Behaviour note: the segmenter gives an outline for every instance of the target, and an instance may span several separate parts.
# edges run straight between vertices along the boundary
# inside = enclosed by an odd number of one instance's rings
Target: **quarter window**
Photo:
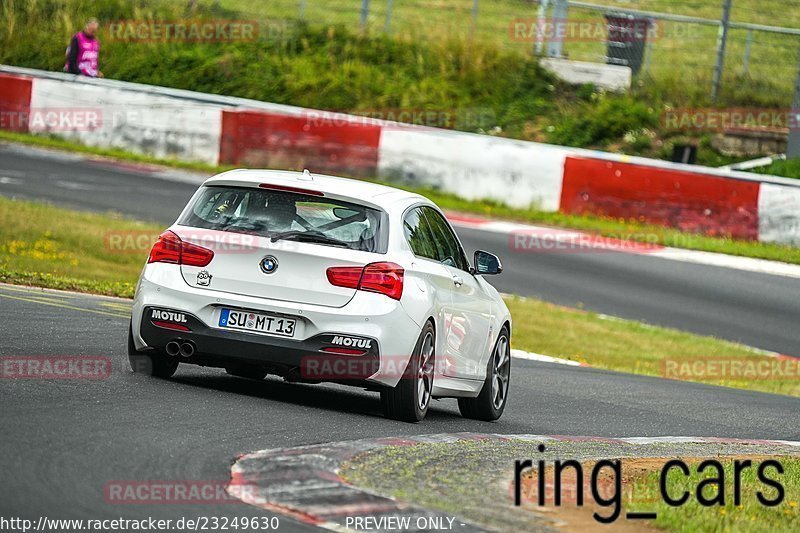
[[[403,224],[404,232],[406,239],[415,255],[431,259],[438,260],[438,252],[429,223],[419,208],[414,208],[406,214]]]
[[[428,207],[423,207],[422,209],[429,223],[437,249],[437,259],[444,264],[467,271],[469,270],[469,265],[459,242],[455,234],[449,224],[439,212],[432,208]]]

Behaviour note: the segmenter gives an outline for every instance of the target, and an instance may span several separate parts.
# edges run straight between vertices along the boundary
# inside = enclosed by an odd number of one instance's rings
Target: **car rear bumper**
[[[150,264],[145,267],[139,281],[132,311],[132,329],[134,344],[138,350],[156,349],[163,351],[170,340],[184,340],[195,344],[195,354],[188,358],[181,358],[181,362],[220,367],[250,364],[262,366],[275,373],[315,381],[333,381],[358,385],[361,377],[373,384],[395,386],[402,376],[419,334],[419,326],[408,314],[400,303],[382,295],[359,291],[345,307],[336,308],[266,299],[190,287],[184,282],[176,265]],[[234,331],[218,327],[221,308],[231,308],[290,317],[298,321],[296,339],[257,333]],[[322,352],[336,335],[371,340],[371,347],[362,355],[340,355]],[[189,332],[155,326],[151,319],[152,309],[184,314]],[[376,365],[380,368],[370,376],[364,375]]]
[[[347,334],[323,333],[304,340],[299,340],[245,332],[222,330],[210,327],[194,316],[183,311],[147,306],[144,310],[139,328],[141,336],[148,347],[164,352],[169,342],[190,343],[196,348],[191,357],[174,356],[183,362],[205,366],[232,367],[239,365],[258,366],[292,379],[315,381],[357,382],[366,380],[380,372],[380,347],[377,339],[351,336]],[[336,342],[343,337],[360,340],[363,353],[342,354],[329,352],[324,350],[341,349],[340,342]],[[151,319],[153,311],[174,313],[182,318],[180,323],[171,324],[162,320],[155,321]],[[169,326],[179,326],[189,331],[173,329]]]

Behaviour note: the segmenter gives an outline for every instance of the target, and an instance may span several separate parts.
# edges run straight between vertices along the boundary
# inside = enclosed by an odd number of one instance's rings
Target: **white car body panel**
[[[262,182],[323,192],[325,197],[349,201],[384,211],[388,217],[388,250],[385,254],[355,250],[304,242],[281,240],[273,242],[267,237],[249,236],[246,249],[225,253],[216,253],[210,264],[204,267],[159,263],[146,264],[138,282],[132,313],[132,338],[137,351],[150,348],[142,333],[145,308],[156,307],[188,313],[212,329],[218,329],[219,314],[222,307],[264,312],[294,318],[297,322],[294,340],[303,341],[325,332],[374,338],[380,346],[381,371],[368,380],[376,385],[394,387],[401,378],[396,369],[399,360],[405,368],[426,320],[432,319],[435,325],[437,361],[433,397],[475,397],[484,383],[489,355],[503,325],[511,326],[510,312],[496,290],[481,276],[428,259],[415,256],[403,233],[402,220],[408,208],[423,205],[439,210],[433,203],[421,196],[392,188],[355,180],[290,172],[261,170],[235,170],[208,179],[202,186],[258,187]],[[398,301],[385,295],[331,285],[323,275],[327,266],[361,266],[374,262],[393,262],[405,269],[402,298]],[[175,223],[169,229],[186,241],[203,246],[207,238],[224,238],[232,235],[230,231],[204,230],[201,236],[196,229]],[[259,271],[259,260],[268,254],[279,259],[279,268],[268,276]],[[201,187],[187,206],[178,221],[188,212],[201,193]],[[268,334],[251,333],[261,342],[269,342]],[[212,277],[208,280],[197,276],[204,270]]]

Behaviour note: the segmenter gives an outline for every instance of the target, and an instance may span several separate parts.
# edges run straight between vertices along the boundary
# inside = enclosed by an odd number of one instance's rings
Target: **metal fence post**
[[[749,29],[747,32],[744,55],[743,64],[743,71],[744,75],[749,75],[749,69],[751,54],[751,50],[753,39],[753,30]]]
[[[557,28],[566,21],[568,12],[568,4],[567,0],[554,0],[554,5],[552,15],[553,26]],[[558,58],[563,57],[563,39],[559,37],[555,37],[548,42],[548,56]],[[556,31],[554,32],[557,34],[560,32]]]
[[[306,0],[300,0],[299,3],[299,18],[300,20],[304,20],[305,16]]]
[[[385,26],[384,30],[386,34],[391,34],[391,23],[393,11],[393,0],[388,0],[387,3],[386,11]]]
[[[721,84],[723,72],[724,58],[728,35],[732,0],[724,0],[723,10],[721,24],[719,30],[717,46],[717,58],[712,80],[711,102],[716,102],[719,93],[719,89]]]
[[[360,17],[360,26],[361,30],[365,30],[366,28],[370,7],[370,0],[362,0],[361,12]]]
[[[646,49],[645,58],[645,73],[650,74],[651,60],[654,46],[653,44],[653,40],[652,38],[648,40]]]
[[[537,32],[534,52],[537,56],[542,54],[545,40],[545,31],[547,23],[547,12],[549,5],[549,0],[541,0],[539,3],[537,17]]]
[[[787,158],[795,159],[800,158],[800,53],[798,59],[797,73],[794,90],[794,96],[789,122],[789,135],[787,143]]]
[[[478,15],[479,11],[479,0],[473,0],[472,15],[472,19],[471,34],[474,34],[477,28]]]

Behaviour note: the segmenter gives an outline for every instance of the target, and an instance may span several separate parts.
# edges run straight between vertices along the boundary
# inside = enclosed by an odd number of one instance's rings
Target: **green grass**
[[[563,307],[529,298],[511,297],[505,299],[514,320],[512,339],[514,348],[577,361],[599,368],[652,376],[665,377],[666,364],[680,365],[700,361],[739,361],[753,363],[763,361],[766,356],[756,353],[752,348],[713,338],[606,316],[597,313]],[[692,380],[717,385],[798,396],[800,392],[800,380],[796,375],[787,377],[776,376],[769,379],[708,379],[704,377]]]
[[[312,26],[291,23],[279,36],[250,42],[132,42],[104,39],[101,60],[102,71],[111,78],[321,109],[366,112],[395,109],[446,111],[471,109],[485,111],[478,123],[470,124],[471,132],[498,126],[521,135],[527,118],[546,114],[555,115],[554,95],[570,91],[539,67],[535,58],[506,53],[494,46],[479,46],[456,36],[435,42],[408,42],[380,35],[365,35],[340,26]],[[63,52],[70,36],[90,14],[105,20],[180,20],[188,17],[233,19],[248,18],[248,13],[213,11],[205,1],[196,15],[185,12],[185,4],[163,0],[143,3],[103,0],[92,5],[74,0],[30,2],[23,0],[9,0],[4,4],[10,20],[6,32],[0,35],[0,62],[50,70],[62,70]]]
[[[455,195],[430,188],[411,187],[400,184],[372,180],[421,194],[431,199],[444,209],[494,218],[581,230],[611,238],[636,241],[672,247],[712,252],[791,263],[800,265],[800,248],[770,243],[737,240],[725,237],[715,237],[693,234],[661,226],[649,225],[637,220],[627,220],[586,215],[573,215],[556,212],[547,212],[535,209],[514,208],[492,200],[466,200]],[[51,148],[98,155],[156,165],[164,165],[214,174],[232,168],[231,166],[214,166],[201,163],[188,163],[170,159],[160,159],[116,149],[106,149],[87,146],[68,140],[29,134],[0,131],[0,140],[22,143]]]
[[[800,178],[800,159],[789,160],[775,161],[771,166],[756,168],[752,170],[753,172],[788,177]]]
[[[0,141],[4,141],[32,145],[57,150],[94,155],[119,160],[131,161],[148,165],[157,165],[201,172],[216,173],[234,168],[233,166],[222,166],[211,165],[200,162],[192,162],[175,159],[164,159],[131,152],[115,148],[105,148],[85,145],[77,142],[52,135],[38,135],[0,130]]]
[[[437,42],[448,39],[468,39],[520,55],[529,55],[534,46],[533,41],[513,38],[512,21],[536,19],[538,5],[524,0],[480,0],[477,19],[473,19],[473,0],[405,0],[393,4],[390,33],[401,40]],[[667,92],[666,101],[680,105],[696,105],[708,102],[715,59],[713,52],[717,38],[717,27],[662,21],[653,43],[650,68],[639,80],[651,97]],[[744,64],[747,31],[733,28],[729,33],[722,101],[757,101],[764,105],[784,106],[790,104],[800,37],[754,32],[749,70],[745,73]],[[740,0],[733,3],[731,21],[800,28],[800,17],[795,10],[787,10],[783,0]],[[303,20],[313,25],[339,25],[354,30],[359,28],[361,0],[306,0]],[[723,2],[716,0],[700,0],[688,3],[668,0],[604,0],[600,5],[693,16],[719,20]],[[299,2],[295,0],[278,0],[253,4],[244,0],[222,0],[222,5],[234,10],[273,20],[296,20],[300,18]],[[565,42],[564,51],[572,59],[603,62],[607,45],[600,39]],[[374,36],[386,31],[387,0],[372,0],[366,30]],[[572,6],[567,16],[570,21],[605,24],[601,11]]]
[[[404,502],[456,516],[497,531],[531,531],[554,526],[553,520],[565,531],[598,530],[639,530],[648,525],[669,531],[683,532],[706,531],[769,531],[784,532],[795,531],[800,514],[800,459],[791,447],[753,444],[683,443],[664,443],[641,445],[623,445],[594,441],[549,442],[544,452],[537,450],[538,442],[515,440],[512,435],[507,441],[493,439],[387,446],[358,455],[342,465],[339,474],[351,485]],[[585,493],[584,507],[574,506],[574,492],[564,492],[564,506],[556,508],[551,497],[544,507],[537,506],[530,491],[523,490],[523,507],[513,506],[513,467],[516,460],[543,460],[548,470],[547,479],[553,483],[552,465],[555,460],[575,459],[583,465]],[[622,469],[621,516],[612,525],[602,526],[591,517],[592,512],[609,517],[614,506],[601,506],[591,501],[591,473],[596,460],[620,458]],[[696,501],[696,489],[700,481],[717,471],[713,468],[698,476],[696,469],[703,458],[714,458],[724,466],[726,505],[703,508]],[[687,463],[691,474],[686,478],[673,469],[667,479],[668,492],[674,497],[688,490],[693,500],[677,509],[660,503],[659,476],[665,462],[676,457]],[[779,460],[784,469],[782,476],[770,467],[766,472],[770,478],[779,480],[787,496],[780,505],[770,508],[758,504],[757,491],[772,499],[776,492],[759,481],[756,474],[758,465],[768,459]],[[734,478],[732,462],[750,456],[753,466],[742,473],[741,506],[733,505]],[[655,522],[625,521],[625,513],[632,511],[658,512]],[[614,496],[610,469],[604,469],[599,486],[604,498]],[[534,487],[538,472],[528,470],[525,475]],[[705,489],[703,494],[710,498],[711,490]]]
[[[137,222],[112,214],[93,214],[71,211],[44,204],[8,199],[0,196],[0,281],[4,282],[73,290],[132,298],[137,278],[149,251],[149,244],[164,229],[157,225]],[[597,367],[656,376],[661,374],[661,360],[668,359],[681,361],[707,357],[762,360],[745,347],[711,338],[641,324],[636,322],[605,318],[599,315],[553,305],[537,300],[512,297],[507,299],[514,321],[514,348],[585,362]],[[800,394],[797,380],[759,380],[755,381],[712,381],[717,384],[795,395]],[[144,239],[141,245],[120,247],[112,239],[118,236]]]
[[[639,505],[633,503],[630,507],[658,513],[658,518],[653,522],[655,526],[671,531],[734,531],[743,533],[768,531],[773,532],[795,532],[800,518],[800,459],[788,457],[770,457],[782,463],[785,472],[780,476],[773,467],[767,470],[768,477],[779,480],[785,489],[786,498],[779,506],[768,507],[758,503],[757,492],[763,492],[765,498],[774,499],[778,496],[774,489],[763,484],[757,477],[757,467],[744,470],[742,477],[742,505],[736,506],[733,502],[733,459],[720,459],[724,467],[726,498],[726,505],[707,507],[700,505],[694,496],[686,505],[677,508],[671,507],[662,502]],[[714,467],[698,475],[696,468],[691,468],[689,477],[673,469],[667,477],[668,492],[672,495],[679,495],[686,491],[693,495],[700,481],[716,475]],[[644,477],[643,482],[648,486],[657,487],[659,482],[659,472],[653,472]],[[717,492],[714,488],[703,492],[706,497],[713,497]],[[752,461],[757,466],[764,459]]]
[[[41,204],[13,200],[0,196],[0,281],[4,282],[73,290],[132,298],[138,275],[150,249],[141,249],[132,253],[121,253],[110,244],[109,237],[115,235],[158,235],[163,228],[156,225],[132,221],[113,214],[95,214],[76,212]]]
[[[508,31],[514,19],[535,17],[535,6],[526,0],[481,0],[477,25],[472,25],[472,0],[411,0],[395,3],[391,34],[384,34],[386,0],[373,0],[366,32],[358,28],[361,0],[306,0],[304,22],[299,22],[299,1],[289,0],[263,2],[198,0],[192,11],[186,2],[123,0],[101,0],[91,3],[75,0],[5,0],[2,7],[5,23],[0,38],[0,62],[51,70],[61,70],[65,45],[87,16],[96,16],[106,23],[123,20],[248,19],[263,22],[261,39],[255,42],[127,42],[103,38],[102,69],[111,78],[330,110],[373,113],[388,110],[476,111],[477,120],[458,126],[468,131],[492,132],[509,137],[607,149],[638,155],[666,157],[673,142],[702,138],[702,132],[669,132],[659,126],[664,108],[707,106],[711,68],[709,63],[716,38],[715,28],[706,28],[690,38],[675,35],[669,26],[655,44],[651,71],[638,79],[629,95],[606,94],[591,87],[572,87],[560,82],[539,67],[529,42],[515,42]],[[788,107],[791,99],[799,39],[756,33],[749,76],[742,72],[737,58],[743,55],[742,31],[731,31],[730,50],[720,106]],[[734,19],[798,26],[800,19],[792,10],[784,14],[776,0],[735,2]],[[597,60],[604,46],[600,41],[567,43],[566,50],[572,58]],[[718,18],[719,1],[703,0],[676,8],[680,13]],[[669,2],[651,0],[615,2],[620,7],[677,11]],[[600,19],[598,14],[574,8],[569,16],[575,20]],[[715,162],[719,156],[704,144],[698,157],[701,162]]]

